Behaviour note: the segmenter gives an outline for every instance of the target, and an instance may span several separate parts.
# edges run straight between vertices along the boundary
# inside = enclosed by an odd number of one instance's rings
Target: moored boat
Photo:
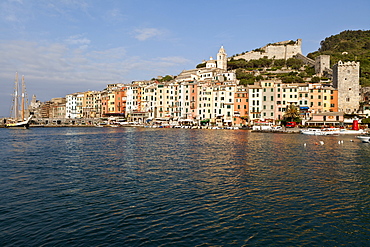
[[[19,90],[18,73],[16,73],[15,80],[14,84],[15,84],[14,88],[13,103],[12,109],[13,111],[12,118],[8,120],[4,127],[8,128],[27,129],[28,129],[30,124],[31,119],[33,116],[31,113],[27,119],[25,117],[25,107],[26,101],[25,103],[26,95],[24,77],[23,75],[22,78],[22,84],[21,93],[19,96]]]
[[[338,134],[350,134],[354,135],[356,134],[361,135],[359,134],[364,134],[367,132],[362,129],[357,130],[349,129],[340,129],[340,133]]]
[[[7,128],[13,128],[24,129],[28,129],[30,124],[30,121],[32,117],[32,115],[30,115],[29,118],[24,121],[9,123],[4,126]]]
[[[320,129],[308,128],[310,129],[305,129],[301,130],[301,133],[307,135],[338,135],[340,133],[340,129],[338,128],[328,128]]]
[[[370,135],[359,135],[361,136],[357,136],[355,137],[361,140],[361,141],[365,143],[369,143],[370,141]]]

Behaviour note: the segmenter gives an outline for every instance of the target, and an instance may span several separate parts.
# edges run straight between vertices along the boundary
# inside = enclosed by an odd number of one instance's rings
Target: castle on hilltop
[[[269,59],[285,59],[285,60],[293,57],[297,55],[298,54],[302,54],[301,47],[302,41],[301,39],[297,39],[296,41],[291,40],[285,41],[269,44],[261,48],[238,55],[231,57],[236,60],[241,59],[245,59],[246,61],[253,60],[257,60],[261,58],[267,57]]]

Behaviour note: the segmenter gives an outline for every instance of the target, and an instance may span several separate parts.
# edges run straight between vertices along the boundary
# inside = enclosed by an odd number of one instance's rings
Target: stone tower
[[[223,47],[222,45],[221,48],[220,48],[218,53],[217,54],[217,68],[219,68],[223,70],[227,71],[227,55],[224,48]]]
[[[360,63],[355,61],[349,62],[344,62],[340,61],[335,65],[333,67],[333,86],[338,89],[338,107],[339,111],[347,113],[354,113],[358,111],[359,107],[360,95],[359,96],[360,90],[359,79]]]
[[[321,55],[317,57],[316,56],[315,63],[315,73],[320,77],[322,77],[324,75],[324,71],[328,69],[330,69],[330,55]]]

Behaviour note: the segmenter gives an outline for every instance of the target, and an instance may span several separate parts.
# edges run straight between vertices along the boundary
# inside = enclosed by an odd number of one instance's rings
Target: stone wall
[[[301,47],[301,43],[302,43],[301,39],[299,39],[295,41],[290,40],[271,44],[269,44],[261,48],[254,51],[251,51],[241,55],[236,56],[232,57],[236,60],[239,59],[244,59],[248,61],[251,60],[256,60],[261,58],[266,57],[270,59],[286,59],[294,57],[297,54],[302,54]]]
[[[315,63],[315,73],[320,77],[324,75],[324,71],[329,70],[330,70],[330,55],[321,55],[317,57],[316,56]]]
[[[338,89],[338,107],[339,111],[347,113],[355,113],[359,110],[360,94],[359,73],[360,67],[360,63],[355,61],[349,62],[345,62],[339,61],[338,64],[333,66],[333,86]]]

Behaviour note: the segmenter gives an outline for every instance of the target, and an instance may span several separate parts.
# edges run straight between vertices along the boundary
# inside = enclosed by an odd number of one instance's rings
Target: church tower
[[[338,89],[338,107],[339,111],[347,113],[353,113],[358,111],[359,107],[360,95],[359,97],[360,90],[359,77],[360,63],[355,61],[349,62],[345,62],[339,61],[338,64],[333,66],[333,86]]]
[[[224,48],[223,47],[222,45],[221,48],[220,48],[218,53],[217,54],[217,68],[221,69],[225,71],[227,71],[227,55]]]

